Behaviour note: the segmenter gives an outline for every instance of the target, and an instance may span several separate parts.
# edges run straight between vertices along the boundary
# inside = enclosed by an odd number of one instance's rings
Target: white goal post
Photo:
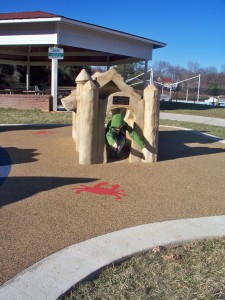
[[[147,71],[148,74],[150,71],[150,76],[148,80],[147,81],[149,84],[154,83],[158,84],[162,86],[162,92],[163,94],[163,89],[164,87],[169,88],[170,92],[170,98],[171,96],[171,92],[173,88],[178,86],[178,84],[192,80],[198,78],[197,97],[197,103],[199,100],[199,95],[201,78],[201,74],[198,75],[190,78],[175,82],[170,84],[166,84],[159,82],[153,80],[153,70],[152,68],[148,70]],[[133,86],[145,82],[142,80],[138,78],[142,76],[146,73],[142,73],[138,75],[125,81],[127,83],[135,80],[136,82],[130,84],[128,85]],[[188,87],[186,90],[186,100],[188,100]]]

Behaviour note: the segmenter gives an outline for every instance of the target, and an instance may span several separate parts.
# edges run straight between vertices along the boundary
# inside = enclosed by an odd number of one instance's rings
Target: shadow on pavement
[[[195,156],[212,154],[225,152],[225,148],[213,148],[201,146],[203,144],[209,144],[209,143],[213,144],[215,142],[212,139],[202,136],[196,134],[195,132],[182,130],[170,130],[166,131],[159,131],[158,161],[163,161],[175,159],[179,158]],[[186,144],[196,144],[192,146]],[[200,146],[196,146],[197,143]]]
[[[13,164],[21,164],[33,162],[34,162],[38,160],[34,157],[40,154],[36,153],[37,149],[22,149],[14,147],[8,147],[4,148],[0,147],[0,185],[5,181],[9,174],[11,170]]]
[[[28,163],[38,161],[36,160],[39,160],[34,157],[39,155],[39,153],[35,151],[37,151],[37,149],[22,149],[14,147],[3,147],[5,148],[0,148],[0,166],[3,166],[10,163],[11,165],[16,164]],[[7,160],[7,155],[10,158],[8,159]]]
[[[66,127],[71,126],[71,124],[31,124],[33,125],[27,124],[9,125],[5,124],[7,125],[1,126],[0,127],[0,132],[14,131],[19,130],[30,130],[47,129],[51,129],[55,128]]]
[[[23,200],[33,195],[41,192],[50,190],[68,185],[75,184],[91,182],[98,180],[94,178],[72,178],[50,177],[8,177],[5,181],[0,187],[0,206],[7,205],[18,201]]]

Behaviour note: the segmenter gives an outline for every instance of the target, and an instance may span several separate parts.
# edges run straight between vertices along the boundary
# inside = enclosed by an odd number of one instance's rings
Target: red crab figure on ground
[[[34,132],[34,134],[40,135],[49,134],[51,133],[47,131],[36,131],[38,132]]]
[[[124,193],[124,190],[119,190],[120,186],[121,185],[117,184],[111,185],[111,187],[103,187],[110,184],[107,182],[100,182],[93,186],[88,186],[81,184],[79,188],[72,188],[74,189],[76,194],[80,194],[82,192],[87,192],[91,193],[96,194],[110,195],[115,197],[115,200],[120,200],[122,196],[126,196],[128,195]]]

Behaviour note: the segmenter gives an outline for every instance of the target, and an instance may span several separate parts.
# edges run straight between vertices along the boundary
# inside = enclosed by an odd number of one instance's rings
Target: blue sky
[[[192,0],[186,1],[170,0],[143,0],[139,1],[123,0],[104,1],[100,0],[86,0],[81,1],[73,0],[9,0],[0,2],[0,13],[12,12],[31,11],[40,10],[51,13],[55,13],[69,18],[102,26],[118,30],[162,42],[168,45],[164,48],[154,50],[152,60],[149,64],[150,65],[156,61],[165,61],[174,65],[178,65],[186,68],[189,62],[199,63],[201,67],[216,67],[218,71],[221,71],[221,66],[225,64],[225,0]]]

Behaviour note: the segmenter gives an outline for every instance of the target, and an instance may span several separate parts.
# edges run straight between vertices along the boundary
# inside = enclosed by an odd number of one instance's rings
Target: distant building
[[[159,82],[165,85],[168,84],[166,85],[170,84],[169,85],[173,83],[173,79],[168,77],[158,77],[157,81],[158,79],[158,83]]]

